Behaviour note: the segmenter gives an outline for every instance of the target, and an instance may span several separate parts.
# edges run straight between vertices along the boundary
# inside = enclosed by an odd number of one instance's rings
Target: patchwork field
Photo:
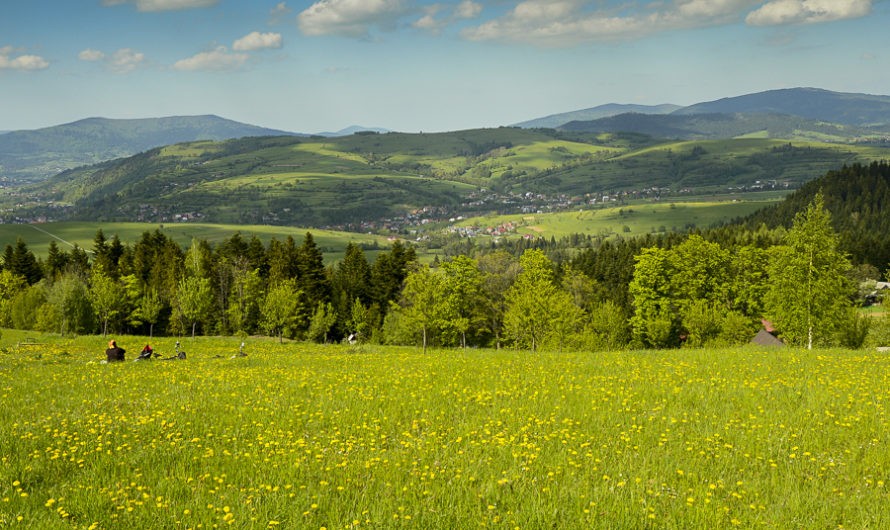
[[[131,362],[146,338],[117,337],[128,351],[128,363],[100,364],[106,338],[32,337],[43,344],[26,344],[22,333],[4,329],[0,362],[0,526],[15,528],[543,528],[888,528],[890,358],[873,352],[740,349],[545,355],[511,351],[437,351],[425,356],[412,349],[312,345],[248,339],[244,358],[233,358],[239,339],[185,339],[186,361]],[[173,337],[153,344],[166,357],[173,351]]]

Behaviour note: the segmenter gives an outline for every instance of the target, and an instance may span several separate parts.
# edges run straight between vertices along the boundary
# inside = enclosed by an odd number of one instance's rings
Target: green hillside
[[[219,140],[252,136],[286,135],[291,133],[241,123],[214,116],[185,116],[139,119],[118,119],[90,118],[66,124],[34,130],[16,131],[0,136],[0,177],[12,183],[41,181],[66,169],[92,164],[115,158],[130,156],[150,148],[201,139]]]
[[[734,201],[711,201],[642,203],[627,206],[555,213],[499,215],[468,218],[456,224],[460,227],[471,228],[483,235],[494,231],[498,227],[511,225],[511,230],[502,237],[510,238],[529,236],[549,238],[560,238],[576,234],[586,234],[609,237],[619,235],[626,237],[670,231],[679,231],[690,228],[705,228],[751,214],[767,206],[776,204],[778,200],[759,196],[756,200]]]
[[[132,157],[67,171],[45,183],[4,191],[0,197],[0,214],[5,222],[75,220],[113,222],[134,221],[164,223],[186,220],[215,223],[291,225],[346,228],[365,232],[370,220],[399,232],[409,221],[410,213],[425,208],[439,217],[518,212],[547,203],[547,209],[570,209],[605,196],[629,198],[674,197],[735,190],[792,189],[828,171],[854,163],[865,163],[890,157],[890,150],[873,146],[749,138],[728,140],[668,141],[632,134],[605,134],[500,128],[431,134],[363,133],[337,138],[266,137],[221,141],[200,141],[153,149]]]

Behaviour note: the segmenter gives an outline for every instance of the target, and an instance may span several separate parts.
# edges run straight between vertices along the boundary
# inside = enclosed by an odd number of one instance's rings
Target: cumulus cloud
[[[103,60],[106,56],[102,51],[91,49],[86,49],[78,53],[78,59],[85,61],[92,62],[99,61]]]
[[[286,2],[279,2],[275,7],[270,10],[270,24],[279,24],[284,18],[289,16],[292,11],[291,9],[287,7]]]
[[[113,6],[131,3],[135,5],[138,11],[145,12],[154,12],[209,7],[217,4],[219,0],[103,0],[103,5],[108,6]]]
[[[863,17],[869,14],[871,10],[871,0],[773,0],[766,3],[758,9],[750,13],[746,18],[746,22],[751,25],[764,26],[828,22],[846,19]]]
[[[525,43],[548,46],[566,46],[585,42],[629,39],[642,37],[660,32],[743,22],[753,25],[767,25],[824,22],[864,16],[870,12],[872,0],[665,0],[638,4],[629,3],[613,7],[593,0],[522,0],[504,15],[464,30],[463,37],[478,41],[489,40]]]
[[[124,48],[116,51],[108,60],[108,65],[111,70],[118,73],[129,73],[139,66],[144,60],[144,54],[129,48]]]
[[[445,25],[445,21],[436,18],[437,13],[441,10],[441,5],[434,4],[425,7],[424,12],[426,13],[421,18],[412,23],[412,26],[418,29],[434,32],[438,32]]]
[[[116,73],[125,74],[134,70],[144,62],[145,58],[144,54],[130,48],[123,48],[118,50],[109,56],[104,51],[87,48],[78,53],[78,59],[88,62],[97,62],[102,61],[108,69]]]
[[[232,46],[234,50],[241,51],[253,51],[265,49],[276,49],[282,47],[282,36],[278,33],[262,33],[255,31],[235,41]]]
[[[213,50],[199,53],[191,57],[175,62],[173,68],[180,71],[223,71],[234,70],[242,66],[248,60],[249,56],[243,53],[230,53],[225,46],[220,46]]]
[[[481,13],[483,8],[482,5],[471,0],[462,0],[457,6],[454,11],[454,17],[462,19],[472,19],[477,17]]]
[[[478,17],[482,10],[482,5],[470,0],[462,0],[461,2],[453,6],[449,13],[447,6],[440,4],[432,4],[425,7],[423,16],[412,23],[412,27],[434,33],[439,33],[443,28],[460,20],[472,19]],[[437,17],[440,13],[445,12],[445,16]]]
[[[372,27],[387,29],[393,29],[398,19],[406,14],[408,9],[404,0],[319,0],[298,15],[298,21],[300,29],[304,34],[313,36],[326,35],[338,35],[359,38],[367,37]]]
[[[39,70],[47,68],[50,64],[44,58],[36,55],[23,54],[13,57],[17,50],[10,46],[0,47],[0,70],[6,69],[15,70]]]

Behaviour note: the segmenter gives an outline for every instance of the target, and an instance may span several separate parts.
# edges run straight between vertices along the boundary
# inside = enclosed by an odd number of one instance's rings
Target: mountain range
[[[12,182],[25,182],[42,180],[63,170],[127,156],[155,147],[196,140],[220,140],[250,136],[271,136],[290,135],[294,133],[245,124],[211,115],[138,119],[121,119],[89,118],[66,124],[34,130],[14,131],[0,135],[0,176]]]
[[[794,88],[774,90],[699,103],[684,107],[673,105],[645,106],[607,105],[523,122],[516,125],[528,128],[544,127],[575,131],[639,133],[663,138],[684,139],[711,139],[749,137],[816,140],[838,142],[886,140],[890,133],[890,96],[842,93],[813,88]]]
[[[833,169],[890,158],[890,97],[835,93],[816,89],[787,89],[724,99],[681,108],[614,105],[540,118],[551,122],[599,114],[598,119],[569,121],[556,127],[503,127],[438,133],[414,134],[360,130],[345,136],[301,135],[240,124],[212,116],[130,120],[92,119],[38,131],[21,131],[0,135],[0,170],[7,189],[0,192],[0,210],[4,222],[63,219],[164,222],[189,219],[226,223],[296,224],[366,230],[365,222],[402,218],[430,208],[459,215],[585,205],[607,196],[650,197],[722,193],[731,190],[793,189]],[[137,154],[86,165],[90,161],[127,149],[137,150]],[[194,138],[178,144],[173,133]],[[77,159],[77,167],[54,174]],[[217,141],[213,135],[234,137]]]

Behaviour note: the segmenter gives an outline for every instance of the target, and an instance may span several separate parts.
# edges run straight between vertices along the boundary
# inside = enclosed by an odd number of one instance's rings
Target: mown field
[[[0,242],[3,246],[14,243],[20,236],[36,256],[45,258],[50,240],[55,240],[59,248],[68,251],[74,243],[87,250],[92,249],[95,235],[100,228],[108,240],[117,234],[123,243],[134,244],[141,238],[144,232],[153,232],[158,229],[185,248],[190,246],[193,238],[202,239],[214,244],[230,238],[239,232],[245,240],[255,235],[266,244],[273,238],[281,242],[291,235],[299,246],[307,232],[311,232],[316,243],[322,250],[328,260],[341,259],[347,243],[388,246],[386,237],[381,236],[307,228],[265,225],[241,225],[198,223],[170,223],[166,224],[134,223],[61,222],[29,225],[21,224],[0,224]]]
[[[100,364],[106,339],[33,337],[44,345],[19,345],[25,334],[4,329],[0,362],[0,526],[14,528],[587,528],[888,528],[890,358],[877,352],[741,349],[548,354],[508,351],[436,351],[424,356],[416,349],[311,345],[248,339],[245,358],[233,358],[239,339],[186,339],[187,360],[138,362]],[[138,352],[145,338],[118,337],[122,347]],[[164,338],[154,346],[166,356],[172,351],[174,339]]]
[[[564,237],[573,234],[637,236],[666,231],[680,231],[694,227],[702,229],[748,215],[757,210],[776,203],[776,199],[763,196],[756,200],[733,201],[729,200],[711,201],[706,200],[683,202],[640,202],[622,206],[593,208],[580,211],[570,211],[553,213],[497,215],[468,218],[458,222],[458,226],[479,228],[496,227],[509,222],[515,226],[515,232],[506,237],[516,237],[528,235],[536,237]]]

